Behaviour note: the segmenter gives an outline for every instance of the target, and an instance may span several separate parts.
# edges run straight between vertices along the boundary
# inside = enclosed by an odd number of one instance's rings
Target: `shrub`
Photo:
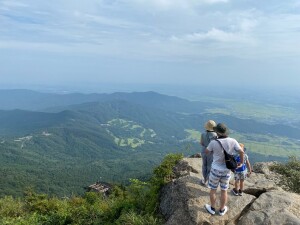
[[[147,200],[145,203],[145,211],[151,215],[158,211],[157,210],[159,202],[159,195],[161,187],[172,180],[174,177],[173,167],[183,158],[183,154],[168,154],[160,165],[154,169],[153,173],[153,177],[150,180],[150,184],[149,182],[150,187],[148,192],[147,195]]]
[[[168,154],[161,164],[155,168],[151,179],[146,182],[135,179],[130,180],[131,184],[127,187],[119,186],[115,186],[111,194],[108,198],[104,198],[100,193],[87,193],[82,197],[75,196],[65,199],[60,199],[56,197],[50,197],[44,194],[39,194],[30,189],[25,192],[24,200],[7,197],[0,199],[0,225],[51,225],[78,224],[93,225],[97,224],[110,225],[157,225],[162,224],[162,219],[159,218],[157,214],[159,191],[162,186],[173,179],[174,175],[172,169],[177,162],[184,157],[180,154]]]
[[[102,196],[103,195],[95,192],[87,192],[84,194],[84,198],[87,202],[88,203],[91,205],[95,204]]]
[[[116,222],[117,225],[160,225],[161,223],[161,221],[157,218],[152,215],[148,215],[148,214],[142,216],[133,211],[131,211],[121,215],[120,217]]]
[[[270,169],[282,175],[281,178],[280,184],[287,190],[300,194],[300,160],[295,156],[291,156],[290,155],[289,160],[286,164],[279,163],[275,163]]]
[[[18,199],[16,200],[11,196],[5,196],[4,198],[0,199],[0,215],[3,217],[16,217],[21,216],[24,212],[24,205],[22,201]]]
[[[183,157],[183,155],[181,154],[168,154],[160,165],[154,169],[154,175],[152,179],[152,183],[155,185],[157,185],[160,187],[165,184],[171,181],[174,177],[173,168]]]

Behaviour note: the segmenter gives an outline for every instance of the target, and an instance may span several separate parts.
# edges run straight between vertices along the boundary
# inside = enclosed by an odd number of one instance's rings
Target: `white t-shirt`
[[[223,153],[223,148],[228,152],[227,153],[232,155],[236,153],[236,152],[240,152],[242,149],[239,144],[235,139],[228,137],[226,138],[222,138],[218,139],[221,143],[223,147],[224,148],[221,147],[219,143],[215,140],[212,140],[209,144],[207,148],[208,150],[213,152],[213,156],[212,169],[215,169],[221,171],[230,171],[230,170],[226,168],[224,152]]]

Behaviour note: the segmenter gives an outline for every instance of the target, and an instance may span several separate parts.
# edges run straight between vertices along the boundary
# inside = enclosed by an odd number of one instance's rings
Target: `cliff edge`
[[[278,180],[279,175],[269,170],[270,163],[258,163],[253,166],[254,171],[251,175],[245,182],[245,192],[243,196],[235,196],[230,192],[233,187],[233,180],[231,180],[228,192],[228,201],[227,205],[229,209],[227,213],[223,216],[215,215],[210,215],[204,208],[204,204],[209,202],[209,188],[200,185],[202,162],[201,158],[184,158],[173,168],[176,178],[161,189],[160,210],[166,221],[166,225],[236,225],[300,225],[300,195],[293,193],[287,192],[282,189],[276,184]],[[217,195],[220,196],[220,191],[218,188]],[[217,210],[219,207],[219,203],[217,199]]]

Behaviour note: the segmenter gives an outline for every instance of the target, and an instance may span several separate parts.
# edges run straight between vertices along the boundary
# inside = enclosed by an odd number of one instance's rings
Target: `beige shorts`
[[[235,172],[234,175],[234,180],[245,180],[247,176],[247,170],[246,170],[239,172]]]

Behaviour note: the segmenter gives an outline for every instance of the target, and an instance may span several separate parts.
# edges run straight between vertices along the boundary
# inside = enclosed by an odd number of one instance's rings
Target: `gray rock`
[[[270,166],[274,165],[274,162],[257,162],[259,163],[255,163],[253,166],[253,171],[256,173],[261,173],[266,175],[270,174],[271,170],[270,172]]]
[[[174,180],[161,189],[160,210],[166,221],[166,225],[198,225],[202,224],[207,225],[214,224],[223,225],[258,225],[262,224],[275,225],[283,224],[300,225],[300,195],[286,192],[276,185],[274,177],[279,177],[273,172],[268,170],[270,163],[260,163],[257,169],[260,173],[253,173],[245,182],[245,194],[242,196],[234,196],[228,192],[228,201],[227,205],[229,209],[227,213],[223,216],[216,215],[212,216],[205,210],[204,205],[209,202],[209,189],[200,185],[202,162],[201,158],[184,158],[175,166],[173,170],[176,175]],[[217,196],[217,210],[219,207],[219,198],[220,192],[218,189]],[[231,186],[235,182],[231,180]]]
[[[264,193],[254,202],[247,213],[240,218],[237,224],[240,225],[266,225],[264,224],[273,225],[300,225],[300,196],[296,194],[283,191],[272,191]]]
[[[242,197],[234,196],[229,193],[229,199],[228,204],[229,212],[223,217],[217,215],[213,216],[211,215],[205,210],[204,205],[209,202],[209,189],[200,185],[201,170],[202,160],[186,158],[179,162],[174,170],[179,174],[183,175],[167,185],[163,188],[161,193],[160,210],[165,219],[167,220],[166,225],[185,225],[208,224],[225,224],[231,220],[236,220],[241,214],[244,208],[252,202],[255,198],[254,196],[246,194]],[[219,205],[217,201],[217,209]],[[220,194],[218,191],[218,198]]]
[[[201,176],[202,166],[202,159],[200,158],[184,158],[183,160],[179,161],[177,165],[173,168],[173,172],[174,172],[176,178],[183,176],[189,175],[192,173],[198,174],[198,176]]]

